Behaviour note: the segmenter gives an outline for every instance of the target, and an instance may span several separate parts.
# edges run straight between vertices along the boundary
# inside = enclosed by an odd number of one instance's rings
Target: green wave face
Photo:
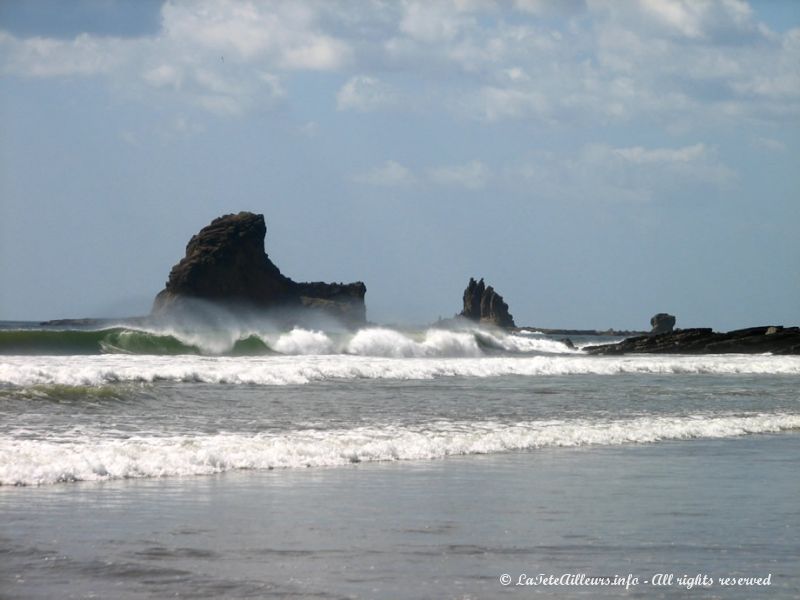
[[[85,355],[108,354],[130,354],[153,355],[218,354],[195,344],[183,341],[175,335],[121,327],[95,330],[0,330],[0,355]],[[227,350],[221,354],[230,356],[257,356],[275,353],[259,335],[253,334],[238,340]]]
[[[0,331],[0,354],[11,355],[91,355],[107,353],[144,354],[157,355],[201,354],[202,350],[195,345],[186,343],[172,335],[118,327],[100,330],[12,330]],[[267,348],[265,344],[259,339],[261,346]],[[250,346],[257,345],[251,341]]]
[[[265,342],[261,338],[254,334],[246,338],[243,338],[236,341],[230,353],[232,356],[255,356],[269,354],[275,354]]]
[[[100,339],[99,344],[100,350],[104,353],[117,353],[163,355],[198,354],[202,353],[197,346],[184,343],[174,336],[170,335],[158,334],[138,330],[120,329],[110,331]]]
[[[104,336],[112,332],[122,331],[121,327],[115,329],[87,331],[77,330],[58,331],[50,330],[8,330],[0,331],[0,354],[29,354],[87,355],[102,353],[100,343]]]

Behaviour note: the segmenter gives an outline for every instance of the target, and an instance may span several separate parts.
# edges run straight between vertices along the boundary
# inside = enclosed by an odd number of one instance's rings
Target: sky
[[[800,2],[773,0],[573,0],[309,1],[1,0],[0,5],[0,321],[145,314],[192,235],[219,215],[246,210],[266,215],[266,251],[284,274],[298,281],[365,281],[368,319],[382,323],[422,324],[457,313],[469,277],[482,277],[505,298],[519,326],[646,329],[654,312],[676,314],[678,327],[708,326],[723,330],[763,324],[800,325]]]

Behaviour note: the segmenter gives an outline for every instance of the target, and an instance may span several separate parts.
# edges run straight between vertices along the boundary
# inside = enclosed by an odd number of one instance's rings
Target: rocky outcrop
[[[508,306],[500,295],[490,286],[485,286],[483,279],[477,282],[471,277],[463,296],[463,309],[459,316],[482,323],[507,328],[516,327],[513,318],[508,310]]]
[[[673,331],[676,320],[675,316],[665,313],[658,313],[651,318],[650,323],[652,328],[650,333],[653,335],[658,335],[671,332]]]
[[[731,331],[726,333],[714,332],[709,328],[684,329],[662,334],[633,337],[614,344],[591,346],[583,348],[587,353],[597,355],[612,355],[635,353],[701,354],[710,353],[751,353],[800,354],[800,327],[765,326]]]
[[[263,215],[246,212],[219,217],[191,238],[186,248],[186,256],[171,269],[166,286],[155,298],[153,313],[160,314],[181,307],[186,299],[200,299],[219,304],[264,309],[313,309],[322,314],[335,317],[347,325],[357,325],[365,322],[366,313],[364,301],[366,286],[361,282],[347,284],[314,282],[310,283],[296,282],[282,274],[264,251],[266,227]]]

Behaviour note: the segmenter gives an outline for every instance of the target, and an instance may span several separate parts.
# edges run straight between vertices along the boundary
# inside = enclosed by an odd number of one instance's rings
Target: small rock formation
[[[629,338],[614,344],[591,346],[584,348],[587,353],[597,355],[614,355],[630,353],[697,354],[738,353],[747,353],[800,354],[800,327],[764,326],[731,331],[726,333],[714,332],[709,328],[684,329],[660,335],[646,335]]]
[[[181,307],[184,299],[200,299],[216,303],[260,309],[298,309],[309,308],[337,318],[345,324],[356,325],[365,323],[366,313],[364,301],[366,286],[361,282],[347,284],[314,282],[302,284],[284,276],[264,251],[266,227],[263,215],[245,212],[220,216],[191,238],[186,248],[186,256],[172,267],[166,286],[154,299],[153,314],[159,314]]]
[[[673,331],[676,320],[675,316],[665,313],[658,313],[651,318],[650,323],[652,328],[650,334],[653,335],[658,335],[671,332]]]
[[[485,286],[483,279],[477,282],[471,277],[463,296],[463,309],[459,316],[485,324],[490,324],[506,328],[514,328],[515,324],[512,316],[508,311],[508,306],[500,295],[490,286]]]

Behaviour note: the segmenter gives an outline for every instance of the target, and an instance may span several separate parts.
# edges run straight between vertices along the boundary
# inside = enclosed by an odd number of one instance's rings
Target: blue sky
[[[644,328],[654,312],[672,312],[681,326],[733,327],[800,322],[800,174],[800,3],[786,1],[586,1],[297,2],[5,0],[0,9],[0,320],[145,314],[192,234],[220,214],[247,209],[266,214],[268,253],[285,274],[297,280],[366,281],[368,317],[377,322],[423,323],[457,312],[469,276],[483,277],[504,295],[519,325]]]

